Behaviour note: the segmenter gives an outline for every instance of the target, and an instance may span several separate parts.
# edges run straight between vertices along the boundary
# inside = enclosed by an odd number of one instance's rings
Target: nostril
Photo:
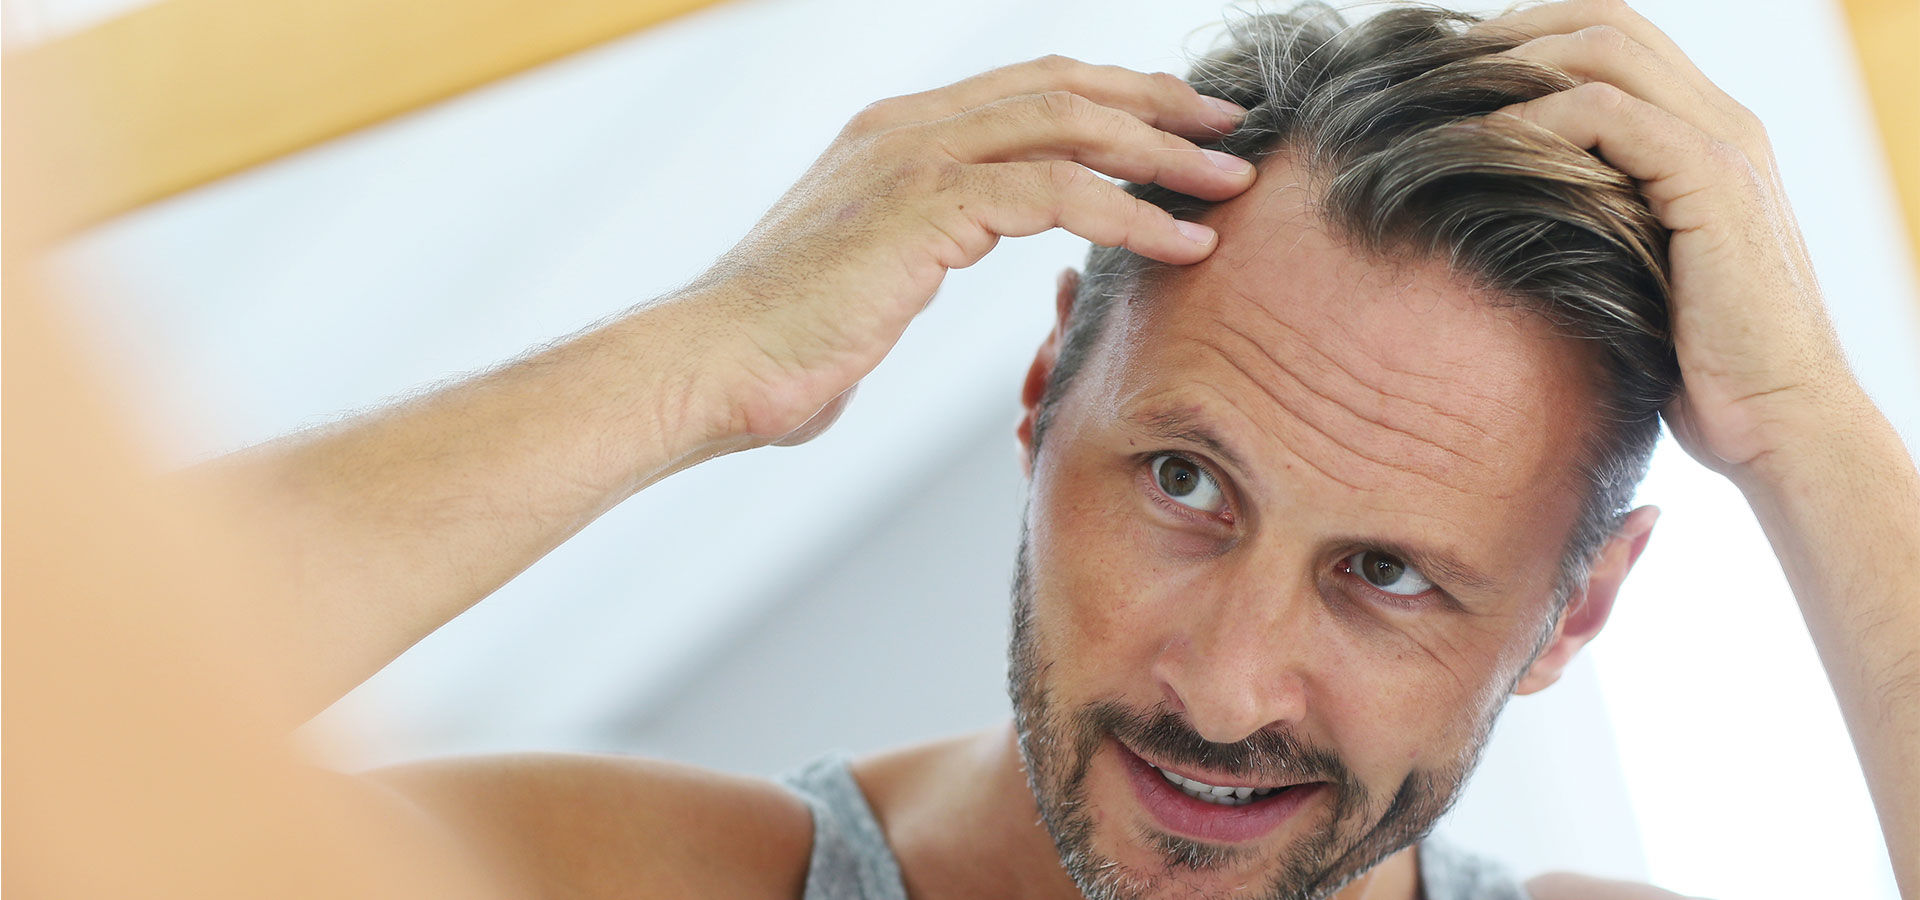
[[[1181,715],[1186,711],[1178,693],[1170,683],[1162,680],[1161,684],[1164,696],[1172,714]]]

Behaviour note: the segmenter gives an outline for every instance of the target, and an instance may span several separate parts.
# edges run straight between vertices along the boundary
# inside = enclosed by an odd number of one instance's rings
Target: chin
[[[1293,900],[1330,894],[1312,888],[1334,838],[1332,815],[1334,787],[1322,782],[1307,782],[1230,807],[1199,800],[1187,794],[1111,735],[1094,754],[1082,785],[1082,819],[1089,823],[1081,858],[1068,862],[1068,869],[1087,896],[1096,900],[1148,900],[1152,898],[1233,898],[1237,900]]]

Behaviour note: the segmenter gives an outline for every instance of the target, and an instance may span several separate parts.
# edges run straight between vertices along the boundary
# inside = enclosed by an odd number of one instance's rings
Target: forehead
[[[1164,270],[1145,281],[1120,309],[1109,333],[1104,398],[1118,419],[1139,422],[1204,422],[1261,461],[1247,466],[1255,482],[1285,470],[1291,484],[1328,499],[1453,522],[1485,515],[1490,501],[1514,512],[1510,519],[1567,534],[1581,488],[1572,463],[1592,418],[1593,352],[1571,340],[1557,337],[1539,317],[1476,288],[1437,259],[1388,260],[1350,248],[1319,220],[1310,192],[1285,164],[1268,164],[1252,191],[1216,208],[1207,220],[1222,236],[1216,253],[1198,265]]]

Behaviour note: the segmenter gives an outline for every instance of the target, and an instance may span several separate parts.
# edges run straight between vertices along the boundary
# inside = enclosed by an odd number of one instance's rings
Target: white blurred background
[[[736,0],[176,198],[101,227],[74,245],[64,264],[89,293],[81,314],[174,461],[185,464],[350,412],[496,362],[685,282],[734,242],[861,105],[1051,51],[1148,70],[1182,71],[1225,12],[1214,0]],[[836,428],[809,446],[728,457],[675,477],[622,506],[481,605],[418,646],[306,729],[318,747],[348,768],[430,755],[540,748],[654,754],[742,772],[776,773],[832,748],[859,753],[1002,721],[1006,598],[1022,488],[1012,438],[1018,380],[1049,323],[1053,274],[1082,257],[1080,241],[1053,234],[1005,243],[985,263],[956,274]],[[1831,695],[1776,564],[1737,492],[1666,444],[1641,495],[1666,514],[1608,629],[1561,686],[1511,704],[1468,795],[1440,830],[1527,873],[1567,867],[1725,898],[1895,898],[1872,809]],[[1914,447],[1920,431],[1917,301],[1887,181],[1838,10],[1819,0],[1645,0],[1638,6],[1768,123],[1839,328],[1861,377]],[[7,5],[7,42],[41,40],[121,10],[137,0],[40,0]]]

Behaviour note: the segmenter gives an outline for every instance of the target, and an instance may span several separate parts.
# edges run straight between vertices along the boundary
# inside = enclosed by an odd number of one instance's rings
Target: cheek
[[[1046,467],[1035,472],[1028,522],[1035,625],[1044,636],[1055,665],[1097,666],[1111,672],[1146,672],[1147,663],[1165,642],[1177,612],[1177,599],[1196,589],[1194,571],[1151,551],[1149,526],[1130,503],[1133,483],[1124,473],[1105,472],[1093,465]]]
[[[1364,778],[1381,785],[1397,784],[1410,768],[1449,769],[1477,736],[1479,728],[1497,705],[1507,683],[1502,651],[1511,638],[1507,622],[1446,612],[1407,613],[1382,609],[1323,587],[1322,604],[1313,616],[1307,647],[1297,649],[1304,671],[1310,721]]]
[[[1457,615],[1432,617],[1406,622],[1375,640],[1378,654],[1370,666],[1372,677],[1366,696],[1371,699],[1368,717],[1406,761],[1438,764],[1454,758],[1459,750],[1478,738],[1479,729],[1503,702],[1512,671],[1510,647],[1531,641],[1517,636],[1518,623]]]

